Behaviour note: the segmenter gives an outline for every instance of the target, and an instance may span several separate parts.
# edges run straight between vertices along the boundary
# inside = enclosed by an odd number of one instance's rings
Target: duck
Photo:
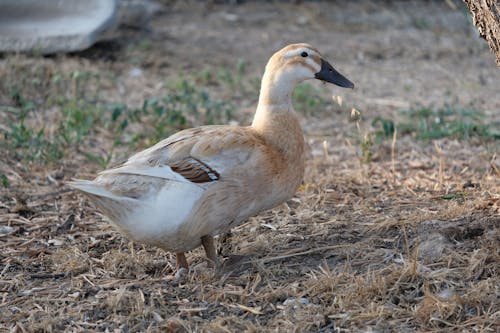
[[[86,195],[118,231],[133,241],[157,247],[176,254],[176,271],[190,269],[185,253],[203,245],[207,260],[216,267],[220,267],[215,245],[214,237],[241,224],[251,217],[281,204],[293,196],[302,182],[305,169],[305,139],[299,120],[292,104],[292,95],[296,85],[305,80],[316,79],[345,88],[354,88],[354,84],[331,65],[317,49],[306,43],[286,45],[270,57],[263,74],[258,102],[252,123],[248,126],[222,125],[210,125],[182,130],[131,157],[123,164],[101,172],[92,180],[74,179],[67,184]]]

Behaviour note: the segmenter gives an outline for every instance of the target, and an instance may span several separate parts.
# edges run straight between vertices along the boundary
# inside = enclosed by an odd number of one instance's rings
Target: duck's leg
[[[220,264],[217,256],[215,247],[214,243],[214,239],[211,235],[207,235],[200,238],[205,251],[206,255],[207,258],[214,264],[217,271],[220,270]]]
[[[175,279],[180,281],[181,280],[185,278],[188,272],[189,267],[185,256],[184,252],[179,252],[177,253],[176,254],[176,268]]]
[[[177,253],[176,254],[176,266],[177,270],[183,268],[187,270],[188,270],[189,267],[184,252],[179,252]]]

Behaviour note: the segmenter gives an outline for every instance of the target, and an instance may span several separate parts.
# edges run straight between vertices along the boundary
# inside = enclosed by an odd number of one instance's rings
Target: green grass
[[[445,104],[443,107],[437,108],[430,106],[420,106],[399,112],[406,119],[397,125],[400,133],[415,136],[417,139],[426,140],[438,139],[447,137],[462,140],[467,140],[472,138],[493,139],[500,139],[499,124],[493,124],[488,122],[484,113],[472,107],[463,107],[449,104]]]
[[[2,187],[7,188],[9,186],[9,182],[7,177],[4,173],[0,174],[0,181],[2,185]]]
[[[36,122],[32,120],[37,118],[38,108],[33,101],[26,99],[16,92],[12,97],[15,106],[9,108],[11,115],[8,130],[3,133],[3,138],[0,142],[0,146],[8,150],[19,160],[36,161],[44,164],[53,162],[63,157],[65,149],[77,146],[90,134],[92,129],[99,123],[99,118],[102,114],[102,110],[82,100],[63,99],[52,106],[57,108],[59,112],[56,124],[49,121]],[[28,121],[31,117],[32,121]]]
[[[170,92],[163,97],[153,97],[145,100],[141,109],[123,112],[122,122],[130,123],[139,121],[148,125],[153,128],[147,134],[144,132],[134,137],[134,141],[145,140],[147,145],[155,143],[182,129],[203,125],[222,124],[229,122],[232,116],[233,108],[230,103],[212,99],[206,91],[197,89],[194,84],[185,79],[180,79],[170,87]]]
[[[461,140],[467,140],[475,138],[490,140],[496,140],[500,139],[500,123],[491,123],[487,121],[485,114],[481,111],[471,107],[465,107],[448,104],[438,108],[431,106],[418,106],[398,112],[402,119],[399,121],[389,118],[381,117],[377,117],[372,121],[372,125],[377,141],[392,138],[395,128],[397,128],[400,135],[409,135],[420,140],[431,140],[445,138],[451,138]]]
[[[182,129],[201,125],[227,123],[232,117],[233,108],[231,104],[214,99],[205,91],[198,89],[190,81],[181,78],[171,85],[167,94],[161,97],[152,97],[144,101],[142,108],[132,109],[125,105],[92,101],[82,98],[70,98],[63,96],[54,96],[37,105],[34,100],[24,97],[17,89],[11,94],[9,106],[2,107],[8,126],[0,129],[0,147],[11,157],[17,160],[48,164],[61,159],[70,151],[78,151],[90,161],[105,167],[111,161],[115,146],[127,144],[132,148],[148,146]],[[46,109],[54,109],[58,113],[49,120],[42,119]],[[99,144],[105,141],[100,153],[96,154],[92,146],[96,146],[96,139]],[[130,124],[137,124],[135,130],[131,128]],[[101,135],[108,132],[112,135]]]
[[[319,110],[323,109],[326,105],[326,101],[323,97],[323,94],[317,89],[309,83],[300,83],[296,88],[293,95],[293,103],[294,107],[297,111],[305,114],[310,116],[315,114]]]
[[[235,99],[241,98],[243,96],[256,96],[257,99],[260,86],[260,76],[253,73],[248,73],[247,62],[243,59],[239,59],[233,69],[229,69],[225,67],[222,67],[216,70],[205,69],[195,76],[195,81],[202,86],[215,86],[221,89],[228,98]]]
[[[113,158],[116,148],[124,146],[134,150],[149,146],[182,129],[209,124],[224,124],[233,118],[233,103],[213,98],[203,87],[210,86],[220,94],[231,96],[223,99],[239,100],[241,96],[258,95],[259,79],[250,79],[245,60],[240,60],[233,70],[204,71],[192,78],[182,76],[167,83],[167,92],[162,96],[153,96],[144,101],[140,108],[131,108],[124,104],[102,101],[100,94],[101,74],[82,71],[60,73],[41,66],[34,68],[20,66],[15,71],[19,76],[6,78],[10,80],[18,79],[15,84],[5,81],[0,84],[4,92],[11,92],[4,106],[0,106],[2,126],[0,130],[0,148],[16,160],[47,164],[57,161],[75,151],[84,156],[91,162],[105,168]],[[420,140],[430,140],[448,137],[463,140],[475,139],[498,140],[500,124],[489,123],[483,112],[473,108],[447,104],[442,107],[418,106],[400,111],[397,118],[378,117],[373,120],[371,129],[358,135],[364,161],[370,162],[372,150],[377,143],[392,138],[396,128],[399,135],[409,135]],[[329,101],[324,98],[325,93],[308,82],[297,86],[293,96],[293,102],[297,111],[313,117],[329,106]],[[56,110],[49,120],[44,119],[47,110]]]
[[[46,138],[45,133],[45,127],[38,128],[34,128],[26,124],[27,117],[35,112],[36,107],[34,102],[23,97],[19,92],[15,91],[12,95],[13,106],[5,108],[2,111],[10,113],[15,120],[8,123],[8,130],[3,134],[3,138],[0,142],[0,147],[12,153],[17,156],[24,156],[23,159],[32,160],[54,160],[62,157],[62,151],[56,143]]]
[[[485,113],[470,106],[465,107],[451,104],[446,104],[440,107],[418,105],[409,109],[399,111],[398,121],[392,118],[378,116],[372,121],[370,130],[358,132],[356,137],[360,147],[361,155],[361,162],[366,163],[371,162],[372,155],[373,150],[381,143],[388,140],[393,140],[394,134],[397,129],[399,136],[410,136],[418,140],[425,141],[447,138],[459,140],[480,140],[491,141],[500,139],[500,123],[496,123],[488,122]]]
[[[86,102],[87,101],[82,100],[68,99],[70,100],[65,100],[59,105],[59,109],[61,117],[58,127],[58,134],[66,145],[80,144],[86,136],[88,136],[93,128],[100,123],[101,117],[103,117],[104,110],[97,106]]]

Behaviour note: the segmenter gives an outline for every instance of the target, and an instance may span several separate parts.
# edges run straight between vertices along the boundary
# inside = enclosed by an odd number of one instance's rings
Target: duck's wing
[[[217,171],[213,169],[208,165],[198,159],[191,157],[187,157],[182,160],[174,162],[168,163],[172,171],[180,175],[191,182],[196,183],[203,183],[215,181],[219,180],[220,175]]]
[[[118,178],[122,180],[120,184],[129,183],[123,180],[123,176],[129,175],[134,184],[138,182],[136,177],[146,177],[151,180],[176,182],[185,183],[200,184],[219,180],[219,173],[203,162],[193,157],[185,157],[184,159],[168,162],[158,163],[157,159],[148,163],[127,163],[119,167],[103,171],[96,180],[98,182],[105,182]]]
[[[226,126],[219,126],[204,126],[185,130],[178,132],[171,136],[144,150],[135,154],[129,158],[125,165],[136,164],[143,164],[147,165],[158,164],[165,164],[171,162],[182,160],[191,156],[191,151],[195,145],[213,140],[217,140],[226,129],[232,127]]]
[[[233,173],[235,168],[243,169],[243,165],[258,154],[257,146],[264,146],[258,137],[246,127],[218,126],[206,126],[182,131],[133,156],[121,166],[103,171],[92,183],[96,186],[105,188],[92,191],[94,195],[117,195],[132,198],[141,197],[141,192],[146,194],[160,187],[166,182],[174,182],[187,184],[204,189],[209,183],[216,182]],[[85,192],[89,193],[89,183],[79,184],[74,183],[70,184]]]

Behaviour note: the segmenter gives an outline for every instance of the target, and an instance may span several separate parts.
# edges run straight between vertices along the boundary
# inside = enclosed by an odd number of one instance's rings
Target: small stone
[[[444,251],[450,244],[448,240],[441,234],[437,232],[433,232],[428,235],[418,244],[418,253],[419,259],[423,260],[426,263],[430,263],[434,262],[439,259],[442,255]]]
[[[56,246],[60,246],[63,245],[64,241],[59,239],[50,239],[48,242],[48,244]]]
[[[12,227],[8,226],[0,226],[0,235],[3,235],[11,233],[14,229]]]
[[[151,313],[153,317],[154,320],[158,323],[160,323],[164,321],[164,320],[161,316],[161,315],[154,311],[151,312]]]
[[[224,19],[230,22],[235,22],[239,20],[239,16],[235,14],[227,13],[224,14]]]
[[[128,73],[128,76],[132,78],[136,78],[142,76],[143,74],[143,70],[137,67],[133,67],[135,68],[130,69]]]
[[[447,288],[442,290],[436,295],[440,298],[444,300],[451,300],[454,296],[455,294],[453,290],[449,288]]]
[[[309,21],[307,17],[305,16],[299,16],[296,21],[298,25],[304,25],[308,23]]]
[[[284,306],[288,306],[292,305],[295,307],[296,307],[304,305],[308,305],[310,303],[308,299],[304,298],[287,298],[283,303]]]
[[[70,297],[74,298],[78,298],[80,296],[80,292],[76,291],[78,292],[75,292],[67,295]]]

